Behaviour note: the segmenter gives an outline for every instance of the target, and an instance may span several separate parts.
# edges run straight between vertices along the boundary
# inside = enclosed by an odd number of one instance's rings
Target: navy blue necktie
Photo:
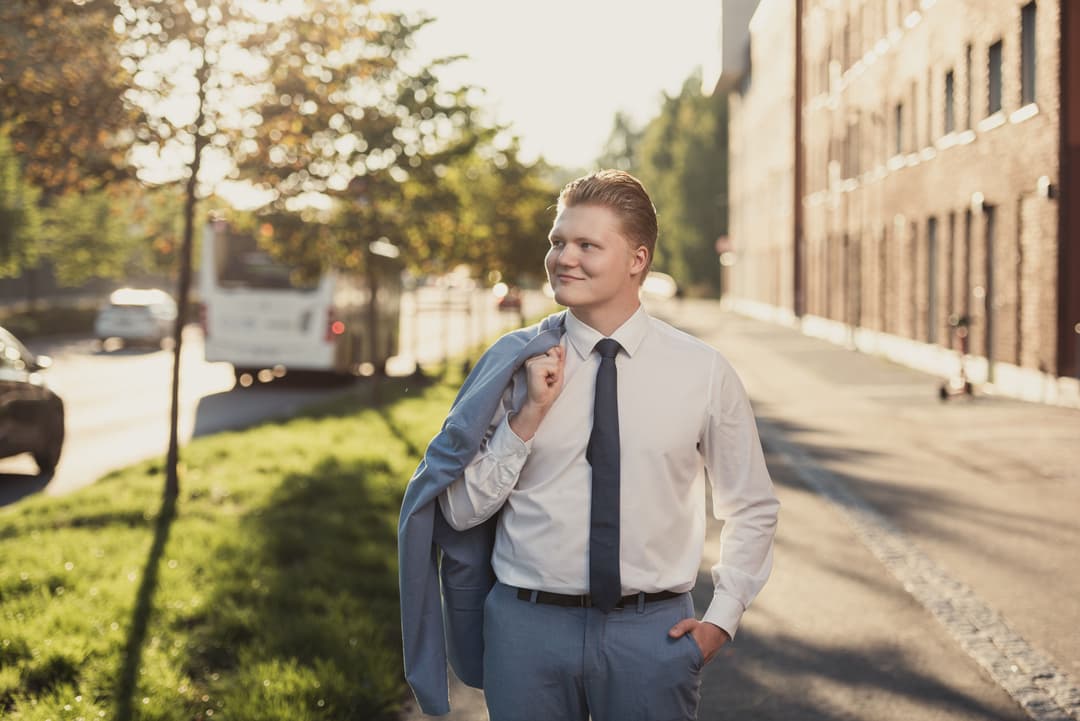
[[[589,547],[589,588],[593,606],[607,612],[613,609],[621,596],[621,587],[619,563],[620,517],[620,457],[616,357],[620,347],[616,340],[605,338],[597,343],[595,350],[600,353],[601,359],[596,379],[593,425],[585,455],[592,468],[591,521]]]

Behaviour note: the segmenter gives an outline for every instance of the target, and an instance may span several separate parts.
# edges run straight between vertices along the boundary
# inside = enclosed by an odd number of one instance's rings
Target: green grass
[[[119,472],[82,491],[58,498],[36,496],[0,513],[0,717],[13,720],[108,719],[215,720],[394,719],[406,694],[401,669],[396,560],[396,524],[402,493],[423,448],[439,428],[461,378],[453,372],[444,381],[423,389],[403,378],[384,382],[378,408],[360,391],[288,421],[194,441],[184,449],[180,497],[174,507],[162,506],[163,472],[159,462],[148,462]]]
[[[0,314],[0,324],[22,340],[49,335],[92,333],[97,311],[96,307],[59,307],[35,310],[9,314]]]

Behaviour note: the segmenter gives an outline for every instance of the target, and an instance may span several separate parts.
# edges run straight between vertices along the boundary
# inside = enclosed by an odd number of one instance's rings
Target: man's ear
[[[644,245],[639,245],[632,249],[632,262],[631,273],[634,275],[643,275],[648,266],[649,256],[648,248]]]

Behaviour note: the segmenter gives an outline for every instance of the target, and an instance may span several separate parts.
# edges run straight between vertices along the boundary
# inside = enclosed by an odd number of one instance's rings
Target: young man
[[[443,519],[460,532],[495,519],[491,563],[497,580],[483,605],[483,685],[492,721],[563,720],[623,721],[696,718],[701,669],[735,633],[741,615],[769,577],[778,507],[745,391],[728,362],[710,346],[647,315],[639,301],[639,288],[651,264],[657,233],[656,211],[642,185],[627,173],[608,170],[571,181],[561,192],[545,264],[556,301],[567,307],[560,341],[525,361],[528,393],[516,407],[508,388],[473,459],[437,498]],[[696,620],[689,592],[697,580],[705,533],[705,490],[697,480],[704,465],[716,515],[725,520],[719,563],[713,567],[714,596],[701,621]]]

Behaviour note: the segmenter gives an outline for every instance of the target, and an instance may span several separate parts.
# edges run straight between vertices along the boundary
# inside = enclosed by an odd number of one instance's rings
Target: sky
[[[421,11],[437,19],[416,35],[418,59],[463,54],[471,56],[441,74],[451,84],[466,82],[487,89],[485,105],[499,122],[510,123],[522,140],[522,154],[528,161],[541,154],[550,162],[570,168],[591,168],[609,134],[616,111],[626,111],[640,126],[658,113],[662,93],[676,94],[693,69],[704,66],[707,79],[719,64],[720,0],[672,0],[641,2],[630,0],[442,0],[384,0],[379,4],[388,10]]]

